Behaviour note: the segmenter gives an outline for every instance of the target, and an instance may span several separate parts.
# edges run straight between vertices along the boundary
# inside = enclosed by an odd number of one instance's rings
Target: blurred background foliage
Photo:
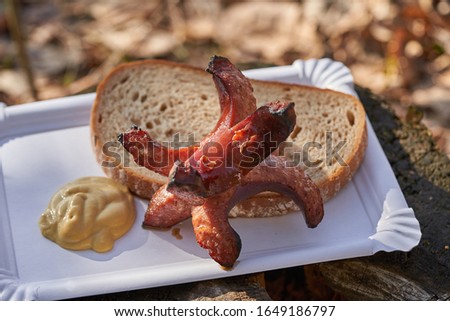
[[[98,83],[113,67],[122,62],[151,58],[169,59],[204,67],[212,54],[225,55],[243,69],[257,66],[290,64],[296,59],[328,57],[342,62],[350,68],[358,85],[369,88],[389,101],[399,115],[404,116],[411,105],[424,113],[424,120],[441,148],[450,156],[450,0],[335,0],[267,1],[203,0],[79,0],[75,1],[53,0],[3,0],[0,4],[0,100],[8,105],[93,91]],[[30,62],[28,68],[19,54],[19,40],[11,16],[10,3],[16,4],[26,52]]]

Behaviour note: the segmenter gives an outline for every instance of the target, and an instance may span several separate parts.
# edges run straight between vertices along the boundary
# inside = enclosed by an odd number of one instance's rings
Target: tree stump
[[[407,202],[414,210],[421,227],[422,238],[418,246],[409,252],[378,253],[370,257],[344,260],[318,264],[319,269],[329,286],[349,299],[374,300],[450,300],[450,161],[445,154],[438,150],[427,128],[421,123],[422,115],[417,109],[410,108],[404,122],[398,119],[388,105],[365,89],[356,88],[377,136],[398,180]]]
[[[319,289],[310,288],[308,293],[313,293],[311,299],[334,298],[356,300],[450,300],[450,162],[446,155],[438,150],[428,130],[421,122],[421,113],[411,107],[405,121],[399,120],[386,102],[375,96],[368,90],[356,87],[358,93],[377,136],[395,173],[409,206],[413,208],[421,226],[422,238],[418,246],[408,253],[400,252],[385,253],[380,252],[370,257],[350,259],[304,266],[306,273],[299,277],[314,278],[314,285]],[[258,274],[170,286],[94,296],[85,299],[91,300],[267,300],[271,299],[264,287],[264,275]],[[330,288],[324,296],[324,287]]]

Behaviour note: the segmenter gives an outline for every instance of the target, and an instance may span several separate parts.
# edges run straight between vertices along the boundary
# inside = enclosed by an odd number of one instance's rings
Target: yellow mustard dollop
[[[67,249],[76,250],[92,249],[97,252],[106,252],[112,249],[115,241],[126,233],[134,223],[136,216],[136,212],[133,197],[126,187],[109,178],[103,177],[83,177],[65,185],[52,197],[47,208],[40,217],[39,224],[42,234],[62,247]]]

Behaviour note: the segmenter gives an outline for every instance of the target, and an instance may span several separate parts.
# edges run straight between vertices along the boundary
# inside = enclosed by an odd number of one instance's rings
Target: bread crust
[[[127,186],[136,196],[149,199],[157,189],[166,182],[166,178],[147,169],[134,166],[124,166],[122,162],[116,166],[102,166],[112,162],[111,157],[104,152],[104,146],[109,140],[104,137],[100,124],[103,115],[108,113],[108,106],[105,101],[106,88],[114,85],[122,75],[129,75],[130,70],[153,68],[175,68],[185,73],[193,73],[200,77],[210,77],[210,75],[200,68],[164,60],[143,60],[119,65],[106,76],[97,88],[97,94],[92,108],[90,122],[92,148],[98,162],[107,176]],[[320,189],[324,201],[328,200],[341,190],[351,179],[363,161],[367,143],[367,131],[365,111],[359,100],[352,96],[331,90],[293,84],[280,83],[271,81],[250,80],[256,92],[265,92],[270,91],[284,95],[288,92],[298,92],[328,97],[332,100],[343,99],[354,109],[353,130],[354,134],[350,141],[351,147],[344,160],[347,166],[338,166],[329,174],[316,177],[314,173],[310,175]],[[263,193],[254,196],[249,199],[238,204],[229,214],[233,217],[258,217],[282,215],[298,209],[290,199],[274,193]],[[127,153],[119,143],[114,151],[128,157]],[[125,130],[131,124],[123,124]],[[134,163],[131,159],[127,161]]]

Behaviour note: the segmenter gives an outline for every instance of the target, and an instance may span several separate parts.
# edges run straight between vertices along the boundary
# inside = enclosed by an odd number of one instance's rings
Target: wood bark
[[[422,238],[418,246],[407,253],[399,252],[386,253],[381,252],[369,257],[338,261],[319,264],[319,268],[330,287],[339,292],[349,299],[376,300],[450,300],[450,162],[446,155],[438,150],[428,129],[421,123],[422,114],[411,106],[404,121],[399,120],[386,103],[363,88],[356,88],[378,138],[392,167],[409,206],[413,208],[421,227]]]

